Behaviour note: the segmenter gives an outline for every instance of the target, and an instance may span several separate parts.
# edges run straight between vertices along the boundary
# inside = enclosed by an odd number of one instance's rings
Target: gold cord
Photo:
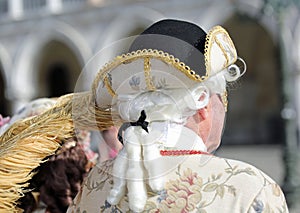
[[[147,87],[148,90],[153,91],[156,89],[153,83],[151,76],[151,66],[150,57],[145,57],[144,60],[144,71],[145,79]]]

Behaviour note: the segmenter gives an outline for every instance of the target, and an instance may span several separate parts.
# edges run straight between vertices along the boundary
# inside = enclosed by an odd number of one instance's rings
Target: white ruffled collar
[[[150,124],[150,128],[155,128],[156,130],[160,129],[159,133],[163,136],[159,139],[163,142],[163,148],[165,149],[182,150],[197,150],[207,152],[207,148],[204,143],[202,139],[192,130],[186,127],[181,124],[179,124],[172,122],[154,122]]]

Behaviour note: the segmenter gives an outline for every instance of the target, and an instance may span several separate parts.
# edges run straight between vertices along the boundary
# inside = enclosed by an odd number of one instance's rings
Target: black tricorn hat
[[[226,30],[220,26],[215,26],[207,33],[194,23],[178,20],[166,19],[157,22],[150,26],[143,32],[134,39],[130,46],[128,53],[115,57],[112,61],[106,64],[99,72],[93,84],[93,92],[95,96],[97,105],[104,108],[112,106],[112,99],[121,94],[129,94],[155,90],[158,89],[166,89],[182,87],[188,87],[200,82],[203,82],[211,76],[216,74],[232,65],[237,59],[237,53],[234,45]]]
[[[204,54],[206,38],[206,32],[194,23],[178,20],[169,19],[165,19],[157,22],[152,25],[140,34],[145,36],[139,36],[135,39],[130,48],[130,51],[134,51],[144,49],[154,49],[161,50],[170,54],[174,56],[187,65],[198,74],[201,76],[205,74],[205,67]],[[185,42],[177,42],[180,40]]]

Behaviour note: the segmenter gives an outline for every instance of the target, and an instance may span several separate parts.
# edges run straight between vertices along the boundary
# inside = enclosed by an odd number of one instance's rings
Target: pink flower
[[[180,178],[176,180],[170,180],[166,185],[166,189],[167,195],[166,199],[161,202],[160,209],[163,212],[172,212],[185,213],[193,211],[202,198],[201,190],[202,184],[202,178],[198,176],[195,172],[188,168],[188,169],[184,171]]]

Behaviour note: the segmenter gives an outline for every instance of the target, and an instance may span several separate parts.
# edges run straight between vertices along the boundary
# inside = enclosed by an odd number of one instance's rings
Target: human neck
[[[207,151],[207,149],[205,145],[199,135],[198,135],[192,130],[186,127],[182,124],[180,124],[168,121],[163,121],[165,122],[151,122],[150,124],[150,128],[154,130],[159,130],[159,134],[161,134],[160,140],[162,141],[163,145],[163,149],[184,150],[197,150],[205,152]]]

